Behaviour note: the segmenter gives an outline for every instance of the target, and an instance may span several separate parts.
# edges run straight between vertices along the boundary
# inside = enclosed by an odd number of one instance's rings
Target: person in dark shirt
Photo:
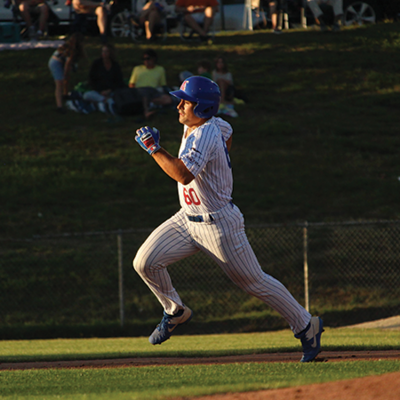
[[[93,62],[89,74],[89,83],[92,89],[92,90],[85,92],[83,96],[84,100],[90,101],[98,104],[99,110],[105,112],[106,110],[106,104],[110,104],[112,101],[112,96],[115,90],[126,86],[119,63],[115,60],[115,50],[113,45],[109,43],[102,46],[101,57]]]

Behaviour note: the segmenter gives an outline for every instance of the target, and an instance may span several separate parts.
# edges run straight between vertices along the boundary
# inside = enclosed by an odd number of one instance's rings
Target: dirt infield
[[[254,392],[238,393],[231,393],[219,395],[196,397],[195,400],[400,400],[400,373],[391,373],[386,375],[366,377],[357,379],[347,380],[289,388],[272,390],[266,390]],[[173,400],[190,400],[187,398],[176,398]]]
[[[296,352],[292,353],[280,353],[260,354],[218,357],[201,357],[197,358],[183,357],[176,357],[158,358],[154,357],[144,358],[131,358],[111,359],[87,360],[39,362],[7,363],[0,363],[0,370],[46,369],[73,368],[109,368],[154,366],[199,365],[222,364],[252,362],[268,363],[277,362],[298,362],[302,356],[301,352]],[[367,360],[392,359],[400,359],[400,348],[399,350],[381,351],[367,351],[323,352],[317,357],[317,362],[333,362],[344,361]]]

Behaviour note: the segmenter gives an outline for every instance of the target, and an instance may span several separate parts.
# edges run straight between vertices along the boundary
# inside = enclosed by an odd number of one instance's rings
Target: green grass
[[[36,340],[1,341],[0,362],[51,361],[86,359],[120,358],[137,357],[197,357],[218,356],[238,354],[258,354],[265,353],[302,351],[298,341],[294,338],[292,332],[288,329],[274,332],[219,335],[209,335],[175,336],[161,346],[153,346],[148,343],[147,337],[133,338]],[[327,328],[323,336],[323,350],[361,350],[398,349],[400,331],[384,331],[377,329],[333,329]]]
[[[0,399],[10,399],[95,399],[138,399],[143,400],[164,399],[175,396],[195,396],[218,393],[280,388],[339,380],[400,371],[400,360],[382,361],[365,361],[305,364],[295,363],[236,363],[224,365],[173,366],[84,369],[58,369],[10,371],[0,371]],[[73,360],[136,357],[199,357],[276,352],[300,351],[298,343],[289,330],[276,332],[248,334],[183,336],[172,338],[161,346],[151,346],[145,338],[15,341],[2,341],[0,348],[0,362]],[[399,331],[351,329],[327,329],[323,336],[323,350],[341,350],[394,349],[398,348]]]
[[[311,222],[363,219],[398,219],[398,156],[400,145],[398,118],[400,79],[397,68],[400,62],[400,36],[398,23],[386,23],[363,28],[346,28],[338,35],[323,35],[316,31],[296,30],[277,36],[265,31],[220,33],[212,46],[185,44],[176,35],[155,46],[161,65],[165,66],[169,85],[178,85],[178,72],[187,69],[194,70],[197,60],[204,58],[213,59],[222,52],[227,55],[237,85],[249,98],[248,104],[236,107],[240,117],[232,121],[235,133],[231,155],[234,173],[234,199],[244,213],[247,223],[290,222],[307,220]],[[0,198],[0,238],[19,238],[34,235],[99,230],[154,227],[178,209],[176,186],[133,141],[134,132],[140,125],[131,117],[118,124],[109,124],[103,114],[81,115],[72,112],[62,117],[54,112],[54,85],[47,67],[47,61],[54,49],[1,52],[0,97],[8,100],[2,103]],[[177,153],[182,130],[172,110],[155,118],[151,123],[161,129],[161,144],[173,154]],[[124,75],[127,79],[133,67],[140,63],[143,46],[121,39],[115,41]],[[90,62],[100,54],[99,38],[89,38],[87,44],[89,60],[81,63],[73,79],[74,83],[87,80]]]
[[[43,400],[52,399],[72,399],[76,400],[97,399],[117,400],[132,399],[148,400],[164,399],[174,396],[193,396],[219,393],[281,388],[368,376],[400,371],[400,361],[392,361],[321,363],[302,365],[295,363],[281,363],[265,364],[249,363],[206,366],[191,366],[124,368],[57,370],[36,370],[0,372],[1,399],[26,399],[39,398]]]

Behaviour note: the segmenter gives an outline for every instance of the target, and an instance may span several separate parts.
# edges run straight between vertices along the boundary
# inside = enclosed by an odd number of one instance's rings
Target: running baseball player
[[[323,329],[323,321],[318,317],[312,317],[294,298],[280,282],[262,270],[246,236],[243,216],[238,208],[232,201],[233,178],[229,150],[232,143],[232,127],[225,121],[215,116],[219,108],[220,92],[218,85],[210,79],[198,76],[192,76],[183,82],[179,90],[170,93],[181,101],[177,107],[179,114],[179,122],[185,127],[178,157],[173,156],[160,146],[160,132],[155,128],[143,127],[137,131],[135,139],[142,148],[150,154],[163,171],[177,182],[181,209],[169,219],[153,231],[138,251],[133,262],[134,268],[158,299],[164,310],[163,318],[149,338],[151,344],[160,344],[169,339],[177,327],[192,320],[193,311],[183,303],[172,283],[167,268],[170,264],[201,251],[210,256],[222,269],[235,284],[250,294],[258,298],[281,314],[290,326],[296,338],[300,339],[303,347],[303,354],[301,362],[309,362],[314,360],[320,351],[320,340]]]

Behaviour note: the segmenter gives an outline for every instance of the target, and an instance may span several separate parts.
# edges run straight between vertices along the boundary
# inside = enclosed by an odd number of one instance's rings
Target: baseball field
[[[398,197],[399,179],[398,155],[400,148],[398,109],[400,105],[400,24],[389,22],[367,27],[350,27],[337,34],[308,30],[293,30],[278,36],[266,31],[220,33],[212,46],[182,43],[178,36],[154,45],[171,86],[177,85],[179,71],[195,69],[197,60],[205,58],[212,60],[221,52],[227,56],[230,68],[246,101],[236,107],[239,117],[231,121],[235,133],[231,156],[235,177],[234,196],[249,223],[399,219]],[[327,328],[322,337],[323,350],[315,363],[303,365],[298,362],[301,356],[299,344],[288,329],[274,332],[209,335],[184,335],[184,328],[161,346],[153,347],[148,343],[147,332],[137,338],[22,340],[3,340],[0,344],[0,399],[182,399],[196,398],[253,400],[258,399],[373,399],[396,400],[400,398],[400,329],[382,322],[371,327]],[[24,241],[35,236],[79,232],[154,227],[177,210],[176,184],[161,174],[159,170],[133,142],[134,131],[142,125],[135,116],[117,120],[100,113],[85,115],[70,111],[65,115],[56,114],[54,103],[54,85],[46,64],[55,49],[47,48],[29,51],[1,51],[0,89],[2,124],[0,138],[1,171],[0,176],[0,251],[5,253],[11,240]],[[155,116],[150,122],[161,130],[162,143],[172,153],[177,153],[181,134],[175,110],[168,110]],[[145,45],[118,38],[115,42],[125,78],[141,60]],[[90,61],[98,57],[101,49],[98,38],[88,38],[87,43],[88,61],[80,63],[73,77],[74,84],[87,80]],[[39,313],[45,300],[39,291],[29,297]],[[23,294],[23,279],[17,285]],[[50,323],[43,314],[43,323]],[[9,320],[0,323],[11,325]]]
[[[70,339],[23,341],[4,341],[0,349],[0,397],[6,399],[26,399],[30,398],[51,399],[218,399],[319,399],[377,399],[394,400],[399,398],[400,358],[399,344],[400,334],[400,321],[398,317],[365,326],[329,329],[323,334],[323,349],[316,362],[309,364],[299,364],[301,353],[289,329],[276,332],[222,335],[175,336],[161,346],[151,346],[146,338]]]

